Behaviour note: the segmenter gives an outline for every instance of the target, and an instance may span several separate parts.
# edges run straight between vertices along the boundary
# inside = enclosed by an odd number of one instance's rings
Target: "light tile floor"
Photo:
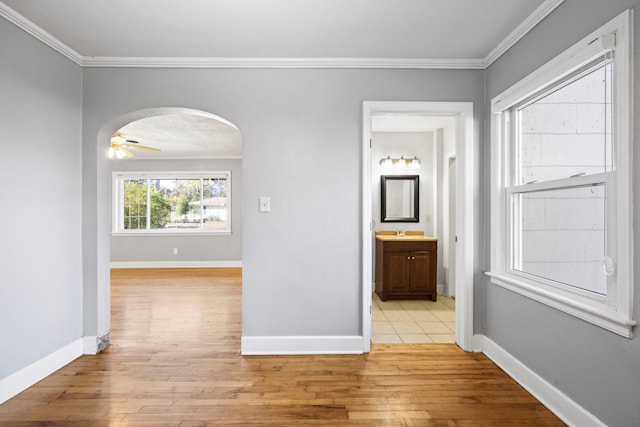
[[[438,295],[436,302],[430,301],[381,301],[377,295],[373,292],[372,323],[372,343],[455,343],[455,299]]]

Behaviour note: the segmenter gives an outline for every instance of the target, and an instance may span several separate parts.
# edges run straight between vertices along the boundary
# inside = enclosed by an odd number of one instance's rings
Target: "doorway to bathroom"
[[[405,102],[364,102],[363,118],[363,333],[365,344],[401,342],[410,343],[455,342],[467,351],[471,349],[473,306],[473,265],[472,246],[473,213],[472,205],[473,187],[469,180],[473,175],[473,112],[471,103]],[[427,240],[433,253],[426,252],[430,265],[417,265],[419,258],[408,256],[415,265],[409,269],[420,270],[422,275],[416,283],[416,277],[407,279],[416,286],[417,294],[381,292],[380,253],[376,263],[376,246],[381,247],[379,240],[395,239],[397,234],[406,235],[398,240],[412,239],[411,245],[420,245],[419,241]],[[418,216],[386,218],[382,213],[394,195],[384,196],[383,181],[406,177],[416,184],[411,190],[412,197],[404,204]],[[432,278],[422,285],[425,274]],[[465,168],[457,167],[460,162]]]

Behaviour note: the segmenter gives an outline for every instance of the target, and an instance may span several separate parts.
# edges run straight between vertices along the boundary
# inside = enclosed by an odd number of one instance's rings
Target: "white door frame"
[[[444,181],[442,186],[444,194],[443,195],[443,212],[444,216],[443,221],[443,232],[442,234],[444,238],[442,244],[443,248],[442,252],[443,256],[443,264],[450,269],[452,258],[455,262],[455,252],[451,258],[450,254],[451,246],[451,225],[449,220],[451,212],[450,211],[451,199],[449,190],[451,185],[449,177],[450,177],[451,162],[456,160],[456,153],[448,154],[450,155],[445,154],[443,165],[443,175]],[[451,296],[450,281],[451,274],[445,273],[445,279],[447,286],[447,296]],[[455,288],[453,293],[455,296]],[[456,177],[457,175],[457,168],[456,170]]]
[[[372,215],[371,154],[371,117],[375,115],[394,114],[403,114],[427,116],[448,116],[456,118],[456,154],[458,163],[456,170],[456,231],[458,239],[456,249],[456,342],[464,351],[472,351],[473,323],[473,241],[474,189],[473,178],[475,174],[473,132],[473,102],[419,102],[365,101],[363,105],[362,196],[362,250],[363,352],[370,352],[371,329],[373,229]]]

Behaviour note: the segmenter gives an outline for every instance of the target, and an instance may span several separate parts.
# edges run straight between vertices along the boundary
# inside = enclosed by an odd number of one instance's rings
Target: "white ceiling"
[[[0,14],[59,46],[66,53],[85,65],[94,65],[104,59],[178,58],[195,60],[208,58],[247,59],[301,59],[318,58],[342,60],[350,59],[407,60],[412,61],[437,60],[450,65],[459,64],[481,68],[503,51],[558,5],[563,0],[134,0],[0,0]]]

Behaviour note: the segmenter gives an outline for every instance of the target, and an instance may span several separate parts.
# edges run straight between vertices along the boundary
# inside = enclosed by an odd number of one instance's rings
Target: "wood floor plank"
[[[0,427],[68,426],[153,427],[258,426],[466,427],[475,426],[563,426],[562,422],[482,354],[467,353],[452,344],[373,344],[368,355],[261,356],[240,356],[241,318],[241,269],[113,269],[112,274],[112,313],[111,346],[99,355],[81,357],[0,406]]]

